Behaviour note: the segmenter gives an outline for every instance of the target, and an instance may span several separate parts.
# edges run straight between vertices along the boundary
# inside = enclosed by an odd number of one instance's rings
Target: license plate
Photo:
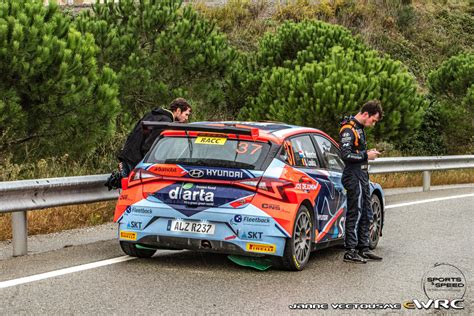
[[[185,232],[201,234],[206,234],[210,235],[214,234],[215,230],[215,226],[214,224],[199,222],[186,221],[178,220],[169,220],[168,225],[168,230],[178,232]]]

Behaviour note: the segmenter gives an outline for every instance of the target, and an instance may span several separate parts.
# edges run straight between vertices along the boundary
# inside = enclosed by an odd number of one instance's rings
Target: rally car
[[[114,219],[119,225],[119,238],[121,247],[126,254],[137,257],[151,257],[157,249],[186,249],[252,256],[267,256],[288,270],[302,270],[308,262],[311,251],[343,243],[345,226],[346,194],[341,182],[342,171],[344,166],[337,143],[321,130],[271,122],[204,122],[189,124],[150,122],[144,122],[145,129],[157,128],[163,131],[143,160],[122,183],[122,190],[115,211]],[[379,184],[370,183],[374,219],[370,234],[370,247],[375,248],[382,233],[384,214],[384,194]]]

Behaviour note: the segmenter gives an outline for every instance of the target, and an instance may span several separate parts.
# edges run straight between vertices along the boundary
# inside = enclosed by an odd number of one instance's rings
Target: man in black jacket
[[[148,113],[137,123],[127,139],[118,157],[121,164],[121,172],[123,177],[127,177],[132,169],[141,161],[161,132],[161,130],[154,129],[151,131],[144,131],[141,125],[142,121],[169,122],[175,122],[186,123],[192,110],[190,105],[184,98],[177,98],[170,103],[169,109],[161,108],[157,108]]]
[[[377,158],[380,153],[375,149],[367,150],[366,135],[365,137],[364,127],[373,127],[383,116],[383,111],[380,102],[375,99],[364,104],[359,113],[352,117],[341,122],[340,136],[341,152],[341,156],[345,163],[345,167],[342,177],[342,182],[347,192],[347,208],[345,230],[345,244],[346,252],[344,256],[344,261],[349,262],[362,263],[366,263],[366,260],[382,260],[382,258],[369,251],[369,226],[372,219],[372,212],[370,202],[370,193],[368,169],[368,160],[373,160]]]

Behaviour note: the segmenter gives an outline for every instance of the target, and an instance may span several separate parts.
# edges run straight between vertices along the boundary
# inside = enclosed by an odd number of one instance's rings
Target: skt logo
[[[465,301],[461,299],[456,299],[450,301],[446,299],[437,299],[435,300],[431,299],[426,302],[414,299],[413,301],[408,301],[403,303],[404,308],[409,309],[429,309],[433,307],[435,309],[442,309],[440,308],[449,309],[464,309],[464,307],[465,306],[459,305]]]
[[[246,239],[261,240],[262,238],[262,232],[243,232],[241,236],[241,238]]]
[[[127,228],[132,229],[142,229],[142,222],[141,222],[132,221],[127,224]]]

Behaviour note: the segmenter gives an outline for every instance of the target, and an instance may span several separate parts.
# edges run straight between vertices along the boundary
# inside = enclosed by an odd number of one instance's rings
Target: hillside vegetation
[[[237,119],[278,120],[321,128],[336,136],[339,119],[344,115],[355,113],[362,103],[372,98],[381,98],[387,115],[369,135],[370,146],[385,149],[385,155],[429,155],[473,153],[474,59],[474,9],[468,0],[411,1],[407,0],[300,0],[278,1],[250,0],[231,0],[221,6],[208,6],[205,1],[191,1],[185,5],[179,0],[123,0],[119,3],[99,4],[79,13],[65,10],[54,5],[44,6],[42,0],[0,0],[0,181],[92,174],[110,172],[117,164],[115,154],[137,119],[153,107],[166,106],[176,96],[186,97],[193,105],[193,120]],[[44,233],[111,221],[114,202],[56,208],[40,212],[29,212],[29,234]],[[474,173],[471,169],[433,173],[433,184],[474,183]],[[374,178],[385,187],[421,185],[421,174],[382,174]],[[0,214],[0,240],[11,237],[10,214]]]
[[[116,164],[115,155],[135,121],[152,108],[166,105],[177,96],[188,98],[194,106],[193,119],[230,119],[279,120],[321,128],[336,136],[338,122],[343,115],[354,113],[362,103],[371,98],[382,99],[387,116],[369,135],[370,144],[385,148],[389,155],[427,155],[472,153],[474,76],[473,48],[474,36],[473,8],[468,1],[351,0],[293,1],[277,1],[271,6],[268,1],[231,0],[222,6],[207,6],[205,2],[193,1],[185,5],[180,0],[142,1],[123,0],[120,4],[97,5],[76,15],[52,5],[46,7],[36,0],[21,1],[1,0],[0,8],[0,180],[88,174],[110,171]]]

